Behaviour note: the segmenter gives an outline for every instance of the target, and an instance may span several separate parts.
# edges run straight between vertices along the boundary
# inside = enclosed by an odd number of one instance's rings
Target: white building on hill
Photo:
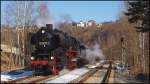
[[[78,23],[73,23],[73,26],[81,27],[85,27],[83,28],[88,27],[94,26],[101,27],[103,25],[101,23],[97,24],[96,21],[92,20],[87,21],[89,22],[83,22],[82,20]]]
[[[96,25],[96,22],[93,20],[89,20],[87,23],[87,25],[88,27]]]
[[[77,22],[77,27],[85,27],[85,22],[84,22],[81,20],[78,24]]]

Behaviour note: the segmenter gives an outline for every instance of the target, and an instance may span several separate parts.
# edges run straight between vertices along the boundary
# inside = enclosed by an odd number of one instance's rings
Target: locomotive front
[[[41,27],[41,29],[36,33],[32,35],[31,39],[31,43],[34,48],[31,58],[31,64],[33,71],[34,69],[35,74],[43,74],[52,73],[56,74],[57,70],[51,70],[51,68],[55,68],[56,67],[52,65],[55,65],[56,61],[56,59],[55,61],[56,57],[50,55],[52,50],[57,49],[55,48],[59,47],[60,43],[60,39],[58,35],[56,35],[53,33],[52,24],[47,24],[46,27]]]

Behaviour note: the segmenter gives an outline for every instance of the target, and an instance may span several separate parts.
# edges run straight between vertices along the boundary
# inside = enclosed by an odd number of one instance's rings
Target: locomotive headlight
[[[31,60],[34,60],[34,57],[31,57]]]
[[[41,33],[44,34],[45,32],[45,30],[42,30]]]
[[[52,56],[51,59],[52,60],[55,58]]]

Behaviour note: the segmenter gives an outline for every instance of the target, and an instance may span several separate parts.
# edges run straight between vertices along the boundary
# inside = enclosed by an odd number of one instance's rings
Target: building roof
[[[96,22],[94,20],[90,20],[87,22]]]

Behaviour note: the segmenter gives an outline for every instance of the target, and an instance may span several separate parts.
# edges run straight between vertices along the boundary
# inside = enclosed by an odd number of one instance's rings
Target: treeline
[[[96,26],[85,28],[75,27],[70,24],[64,24],[60,25],[60,28],[64,31],[75,37],[79,40],[85,44],[89,46],[92,46],[95,42],[99,43],[107,59],[115,60],[119,60],[123,62],[128,66],[129,66],[130,71],[130,75],[131,74],[135,76],[140,73],[147,74],[148,76],[149,72],[149,1],[145,1],[139,0],[141,1],[131,1],[125,2],[126,4],[126,9],[127,9],[123,16],[121,17],[115,22],[104,24],[103,24],[101,28],[97,28]]]
[[[25,27],[25,29],[21,28],[23,27],[19,28],[18,27],[18,31],[16,28],[9,27],[7,26],[3,26],[3,28],[1,30],[1,45],[5,45],[9,46],[11,51],[9,52],[3,52],[3,48],[1,54],[1,69],[4,70],[8,69],[9,70],[13,69],[15,67],[23,67],[29,65],[30,65],[31,49],[32,49],[30,43],[30,32],[35,32],[39,29],[38,28],[33,26],[29,27]],[[17,53],[19,54],[14,54],[12,50],[13,50],[14,46],[16,49],[20,49],[19,50]]]
[[[15,66],[19,66],[25,67],[26,65],[30,64],[30,51],[31,53],[29,41],[30,38],[28,38],[29,32],[34,32],[38,29],[34,28],[34,26],[36,23],[36,19],[39,17],[42,10],[38,10],[43,6],[41,2],[41,4],[36,3],[33,1],[11,1],[13,2],[6,1],[5,4],[6,7],[5,8],[4,14],[2,19],[3,21],[3,25],[1,25],[1,44],[4,44],[10,46],[12,51],[13,46],[14,47],[18,48],[20,52],[18,53],[20,54],[16,55],[10,52],[11,53],[5,53],[2,51],[1,53],[4,58],[4,59],[1,64],[3,64],[2,65],[6,63],[5,57],[7,58],[8,57],[10,62],[8,65],[7,63],[5,67],[10,66],[10,68],[13,68]],[[46,4],[43,5],[47,6]],[[44,12],[47,13],[48,11]],[[15,65],[13,66],[11,65]]]
[[[84,44],[89,46],[93,46],[96,43],[100,44],[101,49],[102,49],[106,59],[114,60],[118,60],[122,61],[127,65],[128,65],[132,75],[135,75],[139,73],[143,72],[143,62],[147,63],[144,65],[145,71],[144,73],[149,73],[149,46],[148,48],[149,42],[148,44],[149,38],[149,33],[146,33],[145,36],[145,44],[144,53],[145,57],[144,58],[141,56],[141,52],[139,38],[139,32],[137,32],[133,25],[128,21],[128,17],[124,16],[122,17],[121,17],[115,22],[110,23],[106,24],[103,24],[100,28],[95,26],[83,28],[84,27],[79,27],[73,26],[70,24],[65,23],[60,25],[60,29],[66,32],[74,37],[80,41]]]

